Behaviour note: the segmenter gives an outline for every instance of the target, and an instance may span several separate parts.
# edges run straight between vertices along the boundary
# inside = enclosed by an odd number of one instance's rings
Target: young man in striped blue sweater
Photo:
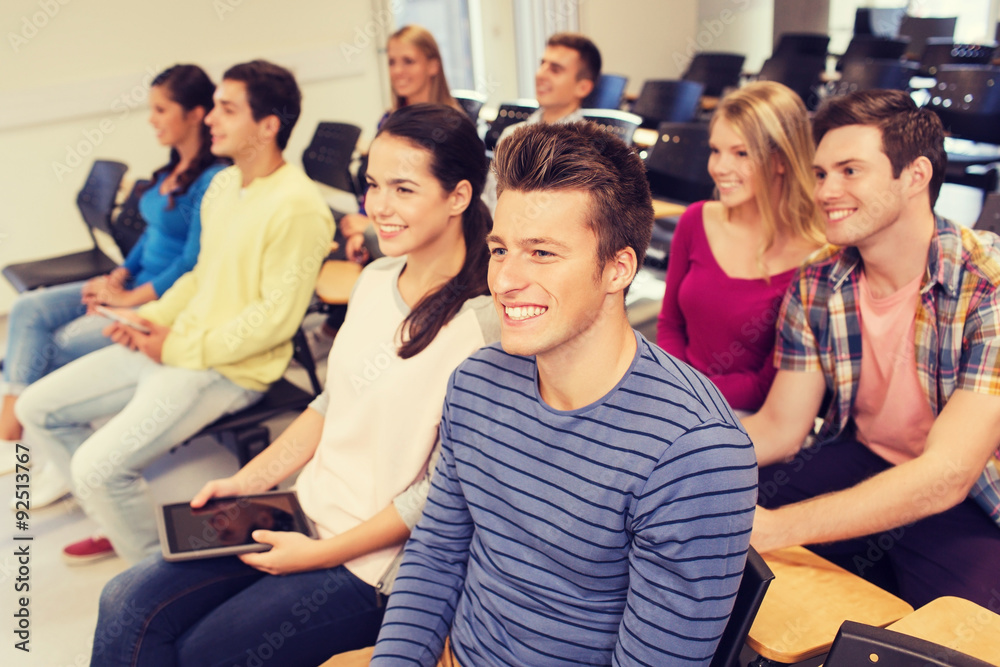
[[[708,665],[730,613],[743,568],[752,524],[757,478],[753,446],[722,397],[708,380],[641,338],[627,322],[623,298],[642,260],[653,222],[648,185],[640,159],[626,145],[589,124],[525,126],[502,144],[495,161],[500,195],[490,246],[489,283],[501,320],[501,344],[479,350],[453,373],[444,407],[440,457],[424,514],[408,544],[373,657],[372,665],[459,664],[466,667],[525,665]]]

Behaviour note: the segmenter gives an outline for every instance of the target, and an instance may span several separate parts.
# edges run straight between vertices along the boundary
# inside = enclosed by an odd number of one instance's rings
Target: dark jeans
[[[380,594],[342,567],[282,576],[270,576],[243,564],[233,556],[170,564],[153,555],[110,581],[102,593],[91,664],[97,666],[138,665],[245,666],[280,665],[284,667],[305,666],[314,667],[335,654],[371,645],[376,641],[384,610]]]
[[[1000,613],[1000,529],[973,500],[967,500],[943,513],[927,517],[910,525],[866,537],[822,545],[810,545],[810,550],[894,593],[916,608],[938,597],[956,595]],[[791,463],[768,466],[759,470],[759,504],[769,509],[850,487],[890,467],[889,463],[850,436],[803,449]]]

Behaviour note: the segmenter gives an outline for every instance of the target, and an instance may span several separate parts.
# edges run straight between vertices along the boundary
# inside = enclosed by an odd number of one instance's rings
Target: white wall
[[[628,93],[637,95],[644,80],[679,78],[694,52],[700,48],[694,42],[698,3],[693,1],[664,0],[580,0],[580,15],[581,31],[591,37],[601,51],[604,72],[629,76]]]
[[[226,66],[261,56],[292,68],[300,79],[304,95],[303,112],[285,154],[297,164],[318,120],[343,120],[363,127],[362,143],[369,141],[382,110],[382,85],[376,73],[376,48],[366,34],[374,32],[375,16],[368,3],[355,0],[300,0],[294,4],[271,0],[173,0],[168,3],[141,3],[130,0],[5,0],[0,7],[0,111],[0,229],[0,265],[79,250],[90,243],[75,207],[74,199],[95,156],[116,159],[131,165],[130,178],[144,177],[166,160],[166,152],[157,144],[146,121],[145,91],[150,75],[180,61],[202,64],[216,80]],[[0,279],[0,312],[8,311],[15,293]],[[86,152],[77,165],[73,153]]]

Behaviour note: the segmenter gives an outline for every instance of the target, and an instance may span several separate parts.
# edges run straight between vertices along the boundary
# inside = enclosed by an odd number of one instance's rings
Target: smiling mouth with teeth
[[[523,320],[535,317],[545,312],[547,308],[536,306],[525,306],[521,307],[505,307],[505,313],[507,317],[513,320]]]
[[[839,209],[827,211],[827,216],[832,220],[840,220],[847,217],[853,213],[855,209]]]
[[[384,233],[393,233],[401,231],[407,228],[402,225],[382,224],[378,224],[378,229]]]

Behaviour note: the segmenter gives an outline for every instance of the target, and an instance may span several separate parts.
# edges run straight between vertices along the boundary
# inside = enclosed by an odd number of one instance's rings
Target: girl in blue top
[[[107,275],[26,293],[17,299],[10,313],[7,352],[3,365],[3,400],[0,412],[0,451],[9,450],[12,442],[21,438],[22,428],[13,411],[18,395],[30,384],[67,363],[112,342],[101,333],[110,320],[92,313],[96,305],[134,307],[157,298],[194,265],[200,250],[200,201],[214,175],[224,166],[210,153],[210,133],[203,120],[213,106],[214,85],[202,69],[194,65],[176,65],[159,74],[152,82],[149,98],[151,123],[160,143],[171,148],[169,162],[154,173],[151,186],[143,194],[138,207],[148,226],[121,266]],[[39,507],[55,500],[67,491],[66,483],[50,475],[40,478],[36,469],[33,505]],[[14,456],[3,455],[0,473],[12,471]]]

